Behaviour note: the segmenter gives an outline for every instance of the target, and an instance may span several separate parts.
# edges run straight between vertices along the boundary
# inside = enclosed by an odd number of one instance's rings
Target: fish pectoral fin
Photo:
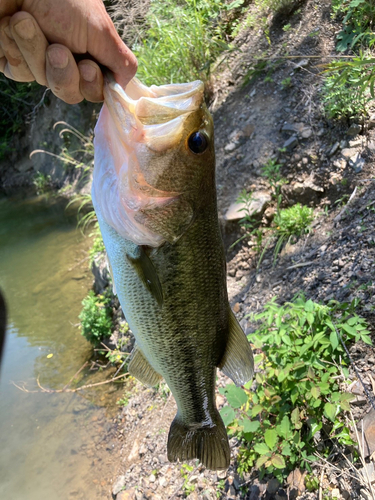
[[[168,460],[172,462],[179,460],[183,462],[196,458],[206,467],[211,470],[223,470],[228,468],[230,463],[230,451],[227,434],[224,424],[218,411],[215,408],[215,412],[212,416],[212,421],[210,425],[199,423],[194,423],[190,424],[182,421],[177,414],[171,425],[168,437],[167,450]]]
[[[143,225],[155,233],[161,236],[168,242],[172,244],[174,243],[183,235],[190,225],[194,216],[193,209],[189,202],[178,197],[169,202],[164,205],[156,206],[140,210],[135,216],[135,220]]]
[[[128,370],[130,374],[136,378],[141,382],[146,385],[151,387],[155,386],[159,383],[162,378],[162,376],[153,369],[140,349],[137,345],[133,350],[131,355],[131,359],[128,366]]]
[[[160,307],[162,306],[163,302],[163,293],[161,284],[156,270],[152,261],[148,255],[146,254],[145,249],[141,246],[137,246],[135,251],[131,254],[126,254],[127,259],[132,265],[141,281],[150,292],[156,300]]]
[[[225,375],[232,379],[237,386],[243,385],[253,377],[254,371],[254,360],[251,348],[246,336],[231,309],[229,307],[229,333],[225,353],[218,367],[222,370]]]

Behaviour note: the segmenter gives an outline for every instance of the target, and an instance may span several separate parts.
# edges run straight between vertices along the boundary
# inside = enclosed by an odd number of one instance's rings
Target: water
[[[5,294],[8,307],[8,327],[0,379],[0,498],[16,500],[38,500],[46,498],[57,500],[110,498],[110,479],[115,475],[118,458],[117,442],[113,439],[116,428],[114,416],[116,411],[115,401],[121,396],[121,386],[104,385],[99,388],[75,393],[43,393],[37,384],[46,389],[61,389],[92,355],[92,348],[80,334],[77,324],[82,301],[93,281],[88,269],[87,252],[90,242],[77,231],[75,215],[65,210],[65,203],[38,198],[27,200],[0,199],[0,286]],[[80,375],[83,384],[94,383],[110,375],[85,369]]]

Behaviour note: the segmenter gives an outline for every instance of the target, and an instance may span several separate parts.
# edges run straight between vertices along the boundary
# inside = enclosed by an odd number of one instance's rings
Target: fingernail
[[[83,79],[88,82],[92,82],[95,80],[97,73],[96,68],[89,64],[80,64],[79,67],[80,73]]]
[[[47,51],[47,55],[51,66],[57,69],[63,69],[67,67],[69,60],[68,56],[65,50],[57,47],[54,47]]]
[[[36,32],[35,29],[34,23],[29,19],[25,19],[20,21],[16,24],[13,27],[14,30],[19,37],[26,40],[30,40],[34,37]]]

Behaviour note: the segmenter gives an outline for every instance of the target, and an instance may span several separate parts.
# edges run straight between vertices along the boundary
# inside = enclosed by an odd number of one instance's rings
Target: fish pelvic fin
[[[214,425],[194,424],[188,424],[179,419],[177,414],[171,425],[169,433],[167,446],[168,458],[169,462],[175,462],[179,460],[183,462],[197,458],[207,469],[214,470],[224,470],[228,468],[230,463],[230,451],[228,439],[225,427],[218,411],[215,409],[213,421]]]
[[[144,248],[141,246],[136,246],[132,256],[129,252],[126,256],[129,262],[133,267],[139,278],[155,299],[161,308],[163,304],[163,290],[156,270],[153,263],[150,258],[146,253]]]
[[[246,336],[238,322],[232,310],[229,307],[229,334],[225,352],[223,358],[220,363],[219,367],[225,375],[232,379],[237,386],[243,385],[253,377],[254,371],[254,360],[251,348]]]
[[[137,345],[132,352],[130,361],[128,366],[128,370],[130,374],[136,378],[141,382],[146,385],[151,387],[155,386],[159,383],[162,378],[162,376],[152,368],[150,364]]]

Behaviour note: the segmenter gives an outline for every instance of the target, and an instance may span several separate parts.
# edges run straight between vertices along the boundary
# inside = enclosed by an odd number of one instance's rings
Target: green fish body
[[[108,256],[116,291],[126,318],[136,339],[136,345],[129,364],[129,372],[145,384],[152,386],[164,378],[176,400],[178,411],[170,429],[168,440],[168,457],[170,461],[198,458],[206,467],[215,470],[228,468],[230,453],[226,430],[215,404],[215,386],[216,368],[220,367],[238,386],[246,383],[253,375],[253,358],[247,339],[229,307],[226,285],[226,266],[217,213],[214,170],[215,166],[212,121],[204,105],[202,87],[198,81],[193,88],[184,86],[143,87],[136,80],[143,94],[119,110],[119,85],[107,81],[105,96],[107,109],[103,111],[96,130],[96,155],[93,188],[93,200]],[[151,103],[146,110],[137,104],[149,89],[156,95],[146,96]],[[180,109],[189,97],[191,102],[176,116],[175,107]],[[165,127],[175,119],[178,131]],[[154,127],[152,132],[157,137],[145,138],[151,132],[146,127]],[[168,87],[172,87],[172,98],[168,101]],[[161,123],[164,128],[155,130]],[[127,151],[122,158],[121,150]]]

